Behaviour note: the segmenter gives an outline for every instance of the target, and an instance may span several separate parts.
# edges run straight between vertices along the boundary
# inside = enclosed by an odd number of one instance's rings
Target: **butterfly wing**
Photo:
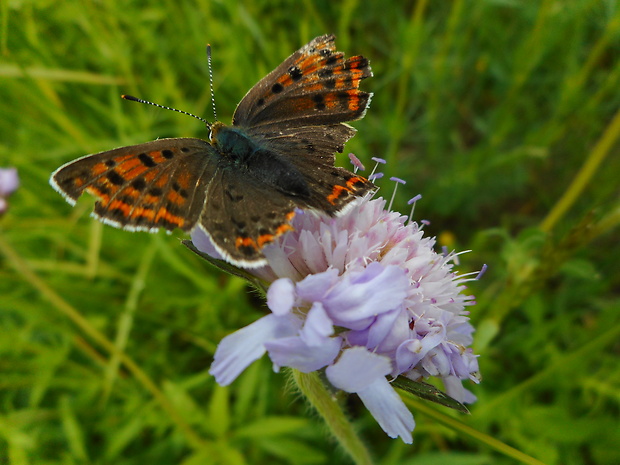
[[[162,139],[148,143],[125,147],[86,156],[62,166],[51,175],[50,184],[73,205],[85,190],[96,197],[94,216],[108,224],[128,230],[138,230],[155,231],[160,228],[190,230],[197,223],[203,208],[207,187],[216,169],[216,150],[206,141],[190,138]]]
[[[368,60],[360,55],[345,59],[343,53],[336,51],[333,35],[324,35],[316,38],[294,53],[250,90],[237,107],[233,119],[233,125],[242,126],[248,135],[271,151],[284,157],[298,169],[311,189],[311,197],[306,206],[319,209],[331,215],[341,212],[352,199],[374,189],[374,185],[364,178],[341,168],[334,167],[335,158],[334,153],[343,151],[344,144],[355,134],[356,130],[344,122],[363,118],[373,94],[359,90],[360,81],[372,75]]]
[[[323,211],[331,216],[342,213],[347,205],[356,197],[360,197],[377,188],[372,182],[345,169],[334,166],[335,159],[334,152],[342,152],[344,142],[339,141],[350,139],[356,130],[345,124],[322,126],[311,126],[299,128],[288,128],[273,134],[266,134],[263,142],[270,150],[283,156],[293,165],[309,187],[310,197],[304,200],[305,204],[298,202],[300,208],[313,208]]]
[[[204,212],[200,220],[200,227],[208,235],[220,254],[228,261],[239,266],[257,267],[267,263],[262,251],[263,247],[272,242],[279,236],[292,229],[290,222],[295,214],[296,203],[294,199],[283,194],[275,188],[261,182],[250,176],[240,176],[238,172],[224,167],[217,171],[208,187]]]
[[[344,54],[335,50],[334,35],[324,35],[316,38],[290,56],[274,70],[257,83],[240,102],[233,116],[233,124],[252,129],[254,133],[267,132],[271,129],[333,124],[362,118],[373,94],[358,90],[360,81],[372,75],[368,60],[360,55],[344,59]]]

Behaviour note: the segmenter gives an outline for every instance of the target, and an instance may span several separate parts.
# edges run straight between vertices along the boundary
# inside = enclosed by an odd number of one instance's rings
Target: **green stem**
[[[366,447],[354,430],[353,427],[336,401],[329,392],[324,385],[316,372],[306,374],[292,369],[292,378],[293,378],[299,390],[306,398],[311,405],[322,417],[333,435],[344,449],[351,457],[357,465],[372,465],[372,460]]]
[[[555,225],[574,203],[594,176],[596,171],[614,146],[620,136],[620,111],[614,117],[599,140],[591,151],[584,163],[569,187],[564,194],[544,220],[540,226],[543,231],[548,232],[552,230]]]
[[[468,436],[498,451],[508,457],[520,463],[528,465],[545,465],[545,463],[520,451],[508,445],[494,437],[484,433],[460,421],[433,408],[426,402],[408,396],[404,396],[405,403],[414,409],[419,413],[425,414],[437,422],[459,433],[461,437]]]

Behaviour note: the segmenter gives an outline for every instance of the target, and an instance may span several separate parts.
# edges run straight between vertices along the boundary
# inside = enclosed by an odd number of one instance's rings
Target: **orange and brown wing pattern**
[[[281,128],[332,124],[355,120],[363,117],[371,99],[372,94],[359,90],[360,81],[372,75],[369,61],[362,56],[354,56],[345,60],[343,52],[336,52],[334,35],[325,35],[316,38],[294,53],[273,71],[255,85],[240,102],[234,114],[233,124],[251,128],[253,133],[267,131],[274,126]]]
[[[334,167],[335,158],[334,153],[343,151],[344,145],[357,131],[345,123],[363,117],[373,94],[359,90],[361,80],[372,76],[369,60],[362,56],[355,56],[345,59],[344,54],[336,50],[333,35],[324,35],[316,38],[293,54],[252,88],[241,102],[235,112],[233,123],[240,127],[266,148],[283,157],[297,169],[310,189],[310,198],[305,200],[307,206],[334,215],[345,210],[350,201],[375,189],[371,182],[344,169]]]
[[[209,143],[200,139],[180,138],[176,139],[163,139],[139,145],[126,147],[87,156],[66,164],[53,173],[50,181],[53,187],[73,205],[84,191],[96,197],[94,216],[109,224],[126,229],[154,231],[160,228],[171,230],[178,228],[189,231],[197,222],[203,209],[207,184],[211,179],[215,170],[215,151]]]
[[[201,228],[208,234],[218,251],[230,262],[246,266],[255,266],[266,263],[262,250],[267,245],[273,242],[278,237],[293,229],[290,223],[295,215],[295,209],[300,206],[294,197],[283,195],[273,186],[267,185],[251,177],[241,177],[232,170],[220,170],[208,188],[204,213],[200,221]]]

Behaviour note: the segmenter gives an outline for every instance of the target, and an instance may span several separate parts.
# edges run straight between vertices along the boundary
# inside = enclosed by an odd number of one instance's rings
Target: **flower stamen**
[[[405,185],[406,183],[407,182],[397,177],[391,177],[390,180],[395,182],[395,186],[392,195],[390,202],[387,209],[388,211],[392,211],[392,207],[395,197],[398,185],[401,184]]]
[[[384,164],[388,163],[384,159],[377,157],[373,157],[371,158],[374,162],[375,160],[375,165],[369,177],[369,179],[374,175],[379,166],[379,164]]]
[[[358,170],[364,171],[365,169],[364,165],[362,163],[356,155],[352,153],[349,153],[348,156],[350,160],[354,167],[354,173],[357,173]]]
[[[415,208],[417,201],[421,199],[422,195],[421,194],[417,194],[417,195],[410,199],[406,204],[411,205],[411,210],[408,218],[407,223],[410,223],[412,220]]]

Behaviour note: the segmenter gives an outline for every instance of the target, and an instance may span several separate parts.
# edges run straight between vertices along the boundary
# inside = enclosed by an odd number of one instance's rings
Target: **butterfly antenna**
[[[208,43],[206,48],[207,54],[208,66],[209,76],[210,88],[212,104],[214,119],[214,121],[217,121],[216,107],[215,104],[214,92],[213,73],[212,66],[211,47]]]
[[[210,129],[212,125],[205,119],[185,111],[162,105],[132,96],[128,95],[120,95],[123,99],[137,102],[152,105],[164,109],[173,111],[187,115],[195,118],[201,121]]]

